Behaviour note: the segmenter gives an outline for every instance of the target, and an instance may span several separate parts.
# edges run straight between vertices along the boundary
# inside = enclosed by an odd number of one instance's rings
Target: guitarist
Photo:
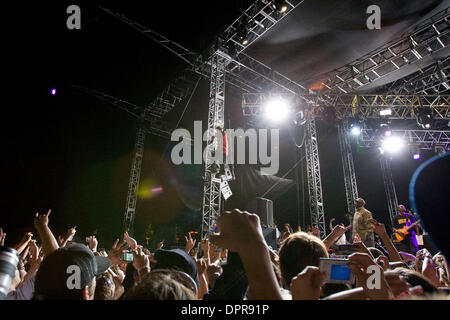
[[[406,211],[405,205],[398,205],[398,214],[394,217],[393,224],[394,228],[398,230],[403,228],[407,227],[416,222],[414,216]],[[408,234],[406,234],[405,238],[397,244],[398,249],[405,252],[410,253],[415,255],[418,250],[418,247],[415,233],[414,228],[411,228]]]

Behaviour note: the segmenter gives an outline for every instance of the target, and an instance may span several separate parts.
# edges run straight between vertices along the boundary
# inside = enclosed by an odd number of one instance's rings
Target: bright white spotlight
[[[358,126],[352,126],[351,129],[351,134],[354,135],[360,135],[361,133],[361,128]]]
[[[390,109],[381,109],[379,113],[381,116],[392,115],[392,110]]]
[[[388,137],[382,141],[382,149],[387,152],[391,153],[395,153],[399,152],[402,149],[404,145],[404,141],[398,137]]]
[[[274,99],[270,100],[265,104],[265,116],[270,120],[276,122],[278,122],[284,119],[289,113],[289,105],[287,101],[283,99],[279,98]]]

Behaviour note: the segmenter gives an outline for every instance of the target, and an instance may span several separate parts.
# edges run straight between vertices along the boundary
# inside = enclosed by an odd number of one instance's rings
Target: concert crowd
[[[330,219],[325,237],[316,226],[303,231],[298,226],[295,232],[287,223],[278,229],[276,243],[269,246],[263,234],[259,215],[236,209],[222,213],[217,221],[217,232],[204,239],[195,239],[190,233],[185,235],[185,248],[166,249],[162,242],[151,250],[140,244],[125,231],[121,240],[117,239],[109,250],[98,249],[99,240],[94,236],[87,237],[86,244],[77,243],[72,240],[77,231],[75,227],[69,229],[65,235],[55,235],[51,229],[51,210],[44,214],[36,213],[34,217],[35,232],[27,232],[18,243],[9,243],[6,230],[0,229],[1,259],[3,278],[9,269],[5,261],[11,261],[10,265],[14,265],[13,256],[18,257],[17,266],[12,273],[10,284],[1,288],[2,297],[7,300],[251,300],[320,300],[362,300],[449,299],[449,272],[446,256],[423,243],[424,232],[412,214],[408,213],[403,205],[399,205],[392,234],[388,234],[385,225],[375,220],[361,197],[355,201],[355,212],[351,223],[347,227],[342,223],[333,226],[334,219]]]

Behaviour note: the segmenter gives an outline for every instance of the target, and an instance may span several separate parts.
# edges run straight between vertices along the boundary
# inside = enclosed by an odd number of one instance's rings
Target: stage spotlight
[[[379,113],[381,116],[392,115],[392,110],[390,109],[381,109]]]
[[[415,146],[413,148],[412,146],[411,153],[412,155],[414,160],[419,160],[421,157],[420,151],[419,147]]]
[[[381,147],[383,151],[391,153],[396,153],[400,151],[403,148],[404,144],[403,140],[398,137],[389,137],[383,140],[382,139],[382,143]]]
[[[356,136],[361,134],[361,130],[362,131],[360,126],[358,125],[351,125],[350,130],[350,131],[352,135],[356,135]]]
[[[285,13],[288,9],[288,5],[287,5],[286,1],[282,0],[274,0],[272,7],[277,10],[277,11],[281,13]]]
[[[432,119],[432,110],[427,108],[418,108],[417,115],[417,124],[423,128],[429,129],[430,127],[431,129]]]
[[[265,103],[264,110],[266,118],[267,118],[272,121],[277,122],[278,122],[284,119],[289,114],[289,110],[290,108],[289,103],[285,100],[281,98],[275,98],[270,100]]]
[[[307,120],[306,121],[306,117],[303,111],[302,110],[298,112],[297,113],[295,116],[294,123],[297,125],[301,126],[305,124]]]
[[[244,45],[247,45],[249,41],[248,38],[248,28],[246,24],[246,22],[242,22],[237,31],[237,36],[240,43]]]
[[[50,91],[51,95],[56,95],[56,89],[54,88],[53,87]]]
[[[392,131],[389,126],[389,125],[385,123],[381,123],[383,124],[380,124],[380,130],[383,136],[388,137],[392,135]]]

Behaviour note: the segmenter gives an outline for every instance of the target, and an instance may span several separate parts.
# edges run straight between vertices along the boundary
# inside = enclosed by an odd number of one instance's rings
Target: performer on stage
[[[361,198],[357,198],[354,204],[356,209],[353,219],[352,234],[352,238],[354,239],[357,233],[364,244],[368,247],[374,247],[375,243],[373,229],[372,224],[368,221],[373,218],[371,212],[365,208],[365,201]]]
[[[415,226],[408,231],[408,234],[404,235],[401,231],[396,232],[405,238],[396,244],[397,248],[401,251],[407,252],[415,255],[418,250],[418,246],[416,237]],[[396,230],[401,229],[405,227],[409,227],[412,224],[416,222],[414,216],[406,211],[405,205],[398,205],[398,214],[394,217],[393,221],[393,225]]]

